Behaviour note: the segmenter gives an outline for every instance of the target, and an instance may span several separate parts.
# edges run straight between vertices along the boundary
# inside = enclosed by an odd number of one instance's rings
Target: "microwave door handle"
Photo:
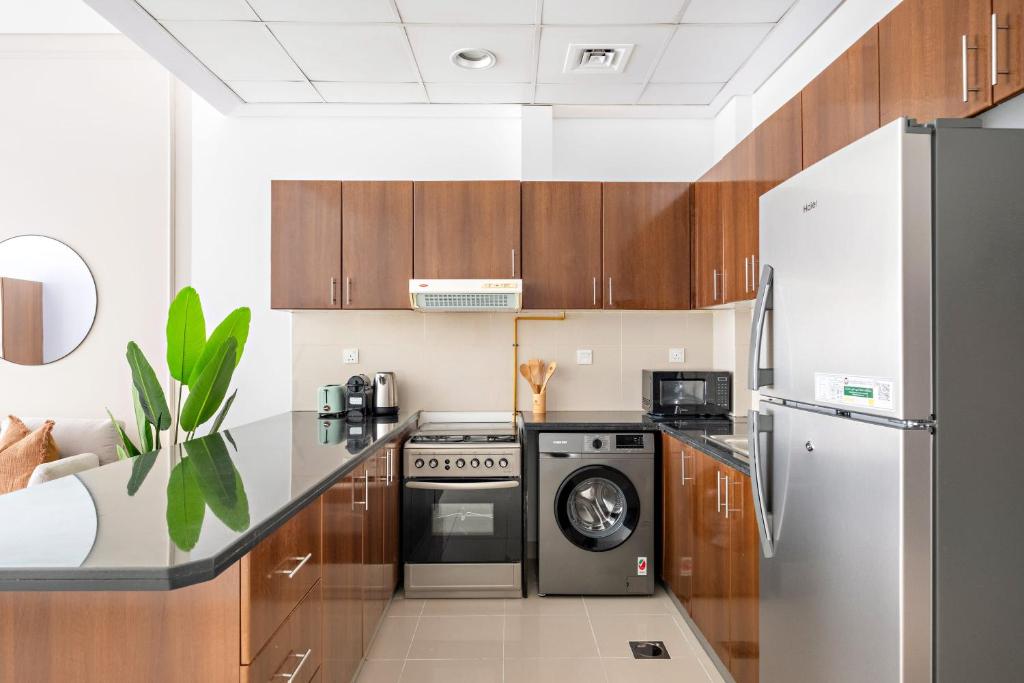
[[[748,448],[750,455],[752,494],[756,522],[759,532],[763,554],[766,559],[771,559],[775,553],[775,544],[772,513],[768,510],[763,457],[760,448],[760,434],[767,434],[770,441],[773,428],[773,419],[771,415],[763,414],[755,410],[749,410],[748,415]]]
[[[755,391],[761,387],[773,384],[774,378],[773,368],[760,368],[762,347],[767,311],[773,310],[773,280],[774,272],[772,266],[764,264],[761,277],[752,320],[749,353],[749,370],[748,381],[750,390]]]
[[[413,480],[405,483],[405,487],[410,489],[448,491],[467,491],[507,489],[518,488],[521,483],[517,480],[489,481],[473,482],[443,482],[423,481]]]

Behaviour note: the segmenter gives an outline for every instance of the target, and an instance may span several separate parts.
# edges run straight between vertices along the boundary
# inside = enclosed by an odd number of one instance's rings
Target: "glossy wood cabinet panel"
[[[802,90],[803,124],[803,166],[807,167],[879,127],[879,72],[878,27],[874,26]]]
[[[913,117],[923,124],[944,117],[968,117],[989,107],[992,102],[990,55],[991,0],[904,0],[879,23],[880,121],[883,125],[901,116]],[[964,102],[965,66],[967,95]],[[964,36],[968,49],[964,50]]]
[[[309,683],[320,667],[323,658],[322,635],[322,600],[320,583],[318,581],[304,597],[251,663],[241,667],[240,683],[261,683],[278,680],[285,680],[296,683]]]
[[[720,181],[706,181],[702,179],[693,185],[693,268],[694,306],[700,308],[717,305],[723,303],[721,275],[723,269],[722,220],[720,202],[723,185]]]
[[[321,505],[319,500],[303,509],[267,538],[262,541],[239,562],[241,570],[241,664],[249,664],[316,581],[321,579]]]
[[[524,307],[530,309],[581,309],[602,308],[603,302],[601,253],[602,237],[602,188],[599,182],[523,182],[522,187],[522,223]]]
[[[418,182],[414,182],[414,272],[416,278],[511,278],[520,276],[520,183],[516,181],[456,181]]]
[[[363,651],[367,651],[383,613],[389,596],[385,595],[384,562],[384,468],[378,455],[366,462],[363,468],[363,496],[365,512],[363,519],[363,584],[364,588],[363,611]]]
[[[760,193],[765,192],[797,174],[803,169],[803,154],[802,129],[804,124],[803,96],[799,94],[788,101],[761,123],[752,135],[753,145],[753,180],[758,184]]]
[[[993,50],[995,54],[995,82],[993,86],[993,103],[996,104],[1024,91],[1024,40],[1022,34],[1024,30],[1024,2],[1020,0],[991,0],[992,11],[995,16],[996,26],[990,29]]]
[[[408,280],[413,277],[413,183],[409,181],[344,181],[342,197],[342,275],[340,295],[344,309],[409,309]]]
[[[690,183],[603,183],[603,241],[604,309],[689,309],[690,302]]]
[[[397,441],[386,445],[384,450],[386,474],[385,478],[384,511],[385,526],[383,556],[384,560],[384,600],[389,600],[400,582],[402,573],[401,548],[401,442]]]
[[[691,608],[694,544],[694,526],[696,497],[694,491],[696,483],[694,450],[687,448],[678,440],[663,434],[663,480],[663,517],[662,530],[663,548],[662,579],[688,612]]]
[[[723,271],[720,281],[724,302],[734,302],[753,298],[751,283],[751,261],[756,256],[758,239],[757,186],[754,181],[755,167],[755,132],[742,141],[726,156],[724,169],[728,177],[723,183],[720,197],[722,217]]]
[[[296,181],[274,180],[271,186],[271,309],[338,309],[341,304],[340,290],[342,249],[341,217],[342,213],[342,183],[338,181]]]
[[[43,365],[43,286],[41,282],[4,277],[0,279],[0,348],[0,359],[23,365]]]
[[[78,592],[0,592],[0,681],[73,681],[78,682],[139,681],[167,683],[186,681],[236,681],[239,677],[239,568],[236,564],[211,581],[172,591]]]
[[[363,655],[363,602],[364,598],[363,545],[363,528],[365,511],[360,501],[364,500],[364,484],[361,470],[357,469],[332,487],[322,496],[323,512],[323,569],[324,649],[323,678],[334,683],[349,683],[358,669]]]
[[[724,497],[722,490],[724,467],[711,457],[696,451],[696,493],[698,497],[694,541],[694,559],[692,605],[691,615],[698,627],[724,663],[728,666],[730,659],[729,641],[730,637],[729,574],[729,521],[721,510]]]
[[[724,468],[723,490],[728,490],[729,556],[729,634],[728,649],[730,654],[729,669],[737,683],[757,683],[759,659],[759,579],[760,543],[754,514],[751,481],[748,476],[730,468]]]

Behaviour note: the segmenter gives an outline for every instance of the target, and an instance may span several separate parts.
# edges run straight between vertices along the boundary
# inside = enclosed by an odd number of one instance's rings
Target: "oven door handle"
[[[520,484],[519,480],[488,481],[480,482],[441,482],[419,481],[405,481],[405,487],[410,489],[433,490],[450,490],[455,491],[478,490],[490,490],[518,488]]]

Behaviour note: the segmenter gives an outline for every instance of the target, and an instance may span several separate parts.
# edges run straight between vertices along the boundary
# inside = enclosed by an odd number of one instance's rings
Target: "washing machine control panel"
[[[654,434],[647,432],[615,432],[613,433],[583,434],[583,453],[654,453]]]

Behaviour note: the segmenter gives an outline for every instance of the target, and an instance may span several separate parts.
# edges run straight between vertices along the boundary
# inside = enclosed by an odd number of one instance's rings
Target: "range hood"
[[[518,312],[522,307],[522,279],[411,279],[409,283],[410,302],[414,310],[449,312]]]

